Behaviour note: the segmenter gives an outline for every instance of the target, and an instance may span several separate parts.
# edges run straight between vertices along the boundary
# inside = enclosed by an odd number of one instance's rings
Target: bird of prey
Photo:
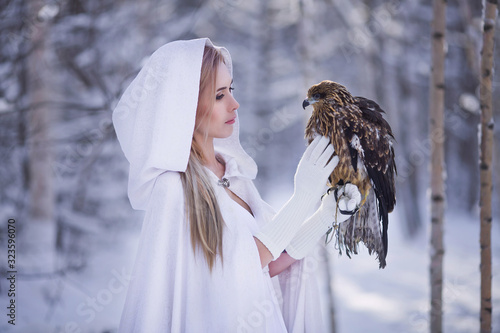
[[[343,85],[332,81],[322,81],[309,89],[303,104],[304,109],[309,105],[313,105],[313,112],[307,124],[305,134],[310,143],[317,134],[329,137],[339,158],[339,162],[329,178],[329,184],[332,188],[338,188],[344,184],[351,183],[357,186],[363,197],[358,211],[347,221],[337,226],[336,235],[340,252],[344,249],[349,258],[351,253],[357,254],[358,245],[361,240],[366,246],[370,253],[375,252],[378,258],[380,268],[385,268],[388,245],[387,231],[388,227],[388,213],[392,212],[396,203],[395,192],[395,176],[397,172],[396,168],[393,144],[394,137],[390,126],[382,116],[384,112],[376,102],[362,97],[353,97]]]

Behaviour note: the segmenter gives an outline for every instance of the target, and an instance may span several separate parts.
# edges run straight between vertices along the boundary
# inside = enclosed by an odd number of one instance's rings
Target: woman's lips
[[[226,122],[226,124],[234,124],[235,123],[235,119],[237,118],[234,118]]]

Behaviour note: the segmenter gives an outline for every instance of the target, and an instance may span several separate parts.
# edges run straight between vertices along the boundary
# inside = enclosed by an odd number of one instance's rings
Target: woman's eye
[[[216,100],[221,100],[225,95],[223,94],[219,94],[221,95],[216,95]],[[230,94],[232,94],[232,92],[234,89],[233,87],[229,87],[228,89]]]

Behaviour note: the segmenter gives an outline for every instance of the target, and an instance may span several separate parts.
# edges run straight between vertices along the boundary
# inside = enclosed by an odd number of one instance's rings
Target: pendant
[[[218,180],[218,185],[223,187],[225,188],[229,188],[230,184],[230,183],[229,179],[225,178],[220,179],[222,180]]]

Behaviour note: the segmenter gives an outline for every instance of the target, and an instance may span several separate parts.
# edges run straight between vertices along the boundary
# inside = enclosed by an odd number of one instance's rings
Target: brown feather
[[[313,102],[313,112],[307,124],[305,134],[310,143],[316,134],[329,137],[339,158],[339,163],[330,176],[329,182],[331,187],[350,182],[357,186],[362,195],[362,200],[359,212],[338,230],[337,239],[341,248],[345,248],[346,254],[357,253],[357,244],[361,241],[367,246],[370,253],[376,251],[381,268],[385,267],[385,260],[387,253],[387,241],[388,213],[394,209],[395,201],[395,183],[396,167],[394,159],[393,136],[390,126],[382,116],[383,110],[374,102],[362,97],[353,97],[343,85],[330,81],[323,81],[310,88],[307,95],[308,101]],[[378,226],[382,223],[382,231]],[[372,213],[378,211],[378,216]]]

